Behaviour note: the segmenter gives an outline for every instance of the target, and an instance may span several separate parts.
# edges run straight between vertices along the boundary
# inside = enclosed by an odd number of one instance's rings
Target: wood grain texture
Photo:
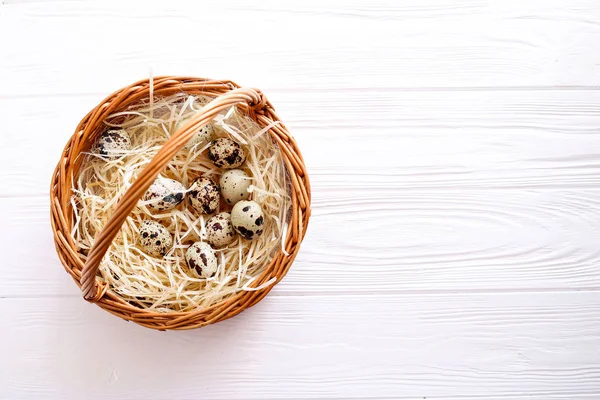
[[[600,91],[581,90],[573,91],[375,91],[352,90],[346,91],[266,92],[282,118],[299,142],[316,190],[327,188],[355,189],[360,188],[406,190],[417,189],[438,190],[444,188],[553,188],[588,188],[600,184],[600,143],[596,135],[600,121]],[[46,195],[51,173],[66,142],[83,116],[101,100],[102,96],[66,96],[49,99],[41,97],[0,100],[0,130],[17,134],[0,135],[0,160],[9,168],[0,168],[0,196]]]
[[[598,43],[600,10],[594,0],[513,1],[462,0],[392,1],[360,1],[312,0],[301,4],[272,2],[252,6],[240,0],[213,2],[152,0],[125,2],[115,0],[100,2],[42,2],[6,4],[0,34],[20,39],[3,44],[3,55],[0,59],[0,95],[26,96],[31,94],[96,93],[123,86],[145,75],[151,65],[158,74],[198,75],[219,79],[236,79],[240,84],[265,88],[341,88],[528,86],[550,86],[595,85],[600,84]],[[191,43],[183,37],[195,38]]]
[[[196,331],[171,333],[153,332],[116,319],[98,308],[77,299],[0,299],[0,321],[4,338],[13,339],[0,341],[0,351],[11,363],[0,363],[0,398],[38,399],[46,397],[99,399],[113,396],[123,400],[140,398],[215,399],[326,399],[337,398],[388,399],[443,398],[448,393],[453,393],[452,399],[492,399],[501,394],[514,398],[542,399],[600,395],[600,312],[600,293],[530,293],[505,295],[479,294],[413,296],[271,297],[234,319]]]
[[[273,297],[300,294],[397,293],[471,291],[518,291],[537,290],[600,289],[600,223],[600,190],[507,190],[488,191],[463,189],[438,191],[420,190],[363,190],[357,185],[355,190],[320,189],[313,198],[313,218],[299,256],[286,278],[272,292]],[[54,296],[81,296],[75,285],[63,270],[56,256],[50,232],[47,198],[9,198],[0,200],[0,219],[11,233],[3,238],[3,247],[9,249],[0,268],[0,297]]]

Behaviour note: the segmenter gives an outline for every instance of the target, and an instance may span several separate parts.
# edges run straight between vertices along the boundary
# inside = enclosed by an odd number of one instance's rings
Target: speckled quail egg
[[[132,147],[129,135],[123,129],[109,129],[101,134],[97,140],[94,148],[94,152],[100,155],[110,158],[117,158],[127,153]]]
[[[208,150],[208,156],[215,166],[228,169],[239,167],[245,161],[246,155],[240,144],[228,138],[218,138],[212,142]]]
[[[221,193],[223,198],[228,204],[232,205],[241,200],[247,200],[251,194],[247,190],[251,183],[251,178],[243,170],[233,169],[225,172],[221,175],[220,182]]]
[[[227,212],[222,212],[213,216],[207,221],[206,226],[207,237],[206,241],[216,248],[220,248],[229,244],[235,240],[236,233],[231,222],[231,215]]]
[[[231,212],[231,220],[234,228],[240,235],[246,239],[251,240],[259,236],[263,233],[263,229],[264,217],[263,212],[259,204],[253,201],[242,200],[236,203]]]
[[[215,275],[218,268],[218,264],[215,251],[208,243],[200,242],[196,242],[187,249],[185,257],[189,267],[195,269],[200,276],[204,278],[209,278]]]
[[[214,127],[210,124],[208,124],[199,129],[199,131],[185,144],[184,149],[191,149],[211,140],[214,135]],[[180,121],[176,126],[176,131],[189,121],[189,117]]]
[[[159,257],[164,256],[173,245],[172,237],[169,231],[161,224],[155,221],[143,221],[139,227],[139,238],[138,242],[146,253],[154,257]]]
[[[212,214],[218,210],[220,202],[220,195],[218,186],[209,178],[205,177],[200,177],[191,186],[187,196],[193,208],[201,214]]]
[[[173,179],[166,178],[159,176],[146,192],[143,198],[144,201],[151,201],[147,205],[148,208],[157,211],[163,211],[172,209],[182,202],[184,198],[186,189],[184,185]]]

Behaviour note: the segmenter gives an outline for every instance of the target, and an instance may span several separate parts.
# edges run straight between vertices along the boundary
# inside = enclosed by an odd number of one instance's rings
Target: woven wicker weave
[[[52,178],[50,198],[51,202],[51,219],[57,252],[66,270],[80,287],[86,300],[97,304],[108,312],[146,327],[160,330],[175,329],[179,330],[195,328],[227,319],[254,305],[267,295],[274,285],[255,291],[242,291],[208,308],[186,312],[158,313],[139,308],[126,302],[107,289],[106,285],[96,279],[97,271],[103,257],[129,214],[160,172],[171,159],[202,126],[210,122],[218,113],[235,105],[245,112],[263,128],[279,120],[272,106],[259,90],[243,89],[231,81],[218,81],[189,77],[166,76],[137,82],[110,95],[83,118],[64,150]],[[74,222],[74,215],[70,200],[72,195],[71,183],[78,174],[83,157],[78,157],[81,153],[89,151],[103,128],[103,120],[113,113],[122,110],[152,96],[166,96],[181,92],[218,96],[176,132],[158,152],[119,202],[114,213],[96,239],[85,262],[77,250],[77,246],[70,235]],[[284,245],[289,256],[279,251],[264,272],[250,286],[257,287],[275,276],[278,283],[286,274],[299,250],[300,244],[305,234],[310,214],[311,190],[303,159],[295,142],[282,123],[270,128],[269,133],[280,148],[291,179],[292,214]]]

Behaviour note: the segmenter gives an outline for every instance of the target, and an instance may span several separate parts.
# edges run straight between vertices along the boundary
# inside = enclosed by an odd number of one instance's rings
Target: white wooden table
[[[240,1],[49,1],[3,0],[0,10],[0,399],[275,399],[600,400],[600,75],[600,6],[597,0],[399,0],[263,2],[252,5]],[[52,168],[80,118],[111,91],[148,75],[150,67],[155,75],[172,74],[225,78],[263,89],[301,145],[313,183],[313,217],[300,255],[286,279],[259,305],[224,323],[189,332],[155,332],[121,320],[84,301],[56,257],[49,222],[48,189]]]

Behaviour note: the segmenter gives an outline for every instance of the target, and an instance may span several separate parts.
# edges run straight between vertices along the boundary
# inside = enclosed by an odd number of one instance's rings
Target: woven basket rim
[[[65,269],[84,292],[86,300],[94,302],[110,313],[149,328],[161,330],[176,330],[193,329],[230,318],[259,302],[287,273],[298,252],[310,219],[311,188],[303,158],[295,141],[276,114],[272,105],[260,91],[255,89],[243,89],[234,82],[227,80],[215,80],[184,76],[162,76],[149,79],[143,79],[120,89],[105,98],[84,117],[67,143],[53,174],[50,191],[51,207],[51,221],[57,253]],[[191,124],[175,133],[158,153],[174,154],[194,131],[208,122],[208,117],[202,123],[202,115],[225,106],[237,105],[263,128],[271,126],[268,132],[280,148],[291,182],[292,212],[284,245],[288,256],[280,249],[263,273],[253,283],[254,288],[275,276],[276,283],[255,291],[241,291],[206,308],[196,310],[162,313],[139,308],[125,301],[95,279],[97,267],[89,264],[99,263],[110,242],[122,224],[111,228],[109,220],[104,232],[98,235],[86,263],[78,252],[75,243],[70,234],[74,222],[71,201],[72,192],[71,183],[80,170],[83,157],[78,157],[81,153],[89,150],[102,130],[102,121],[110,114],[138,104],[144,98],[178,93],[207,94],[214,98],[208,112],[200,113]],[[129,196],[129,192],[119,201],[118,208],[137,201],[141,195]],[[142,190],[144,180],[150,182],[151,174],[143,180],[144,170],[132,187],[139,183]]]

